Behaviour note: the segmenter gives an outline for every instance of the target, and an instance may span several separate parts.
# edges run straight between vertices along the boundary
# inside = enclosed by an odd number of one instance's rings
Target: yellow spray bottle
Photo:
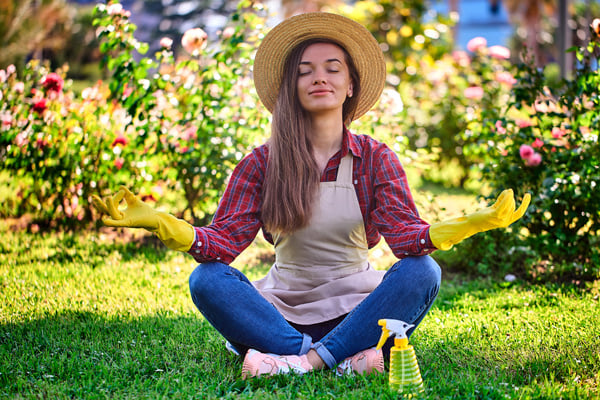
[[[399,320],[389,319],[379,319],[378,324],[382,326],[382,334],[376,348],[380,349],[392,334],[395,335],[394,342],[394,346],[391,348],[390,359],[389,385],[393,390],[405,393],[423,391],[423,382],[413,346],[408,343],[407,331],[414,326]]]

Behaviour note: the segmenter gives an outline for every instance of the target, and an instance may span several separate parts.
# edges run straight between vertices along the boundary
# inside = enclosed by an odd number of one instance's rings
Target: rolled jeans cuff
[[[334,368],[335,367],[337,363],[335,359],[329,351],[322,343],[318,342],[313,345],[312,346],[311,348],[315,350],[319,356],[330,369]]]
[[[299,355],[303,355],[307,353],[311,349],[312,345],[312,337],[304,333],[303,334],[303,338],[301,348],[299,354]]]

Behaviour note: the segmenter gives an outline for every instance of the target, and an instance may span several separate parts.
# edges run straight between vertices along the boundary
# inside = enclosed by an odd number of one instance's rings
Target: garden
[[[148,232],[104,227],[97,212],[90,206],[92,195],[108,196],[124,184],[153,206],[200,226],[210,221],[233,168],[252,148],[268,139],[270,116],[258,100],[252,81],[252,59],[265,32],[269,13],[263,4],[243,0],[215,36],[199,28],[188,29],[180,38],[162,37],[157,47],[139,40],[131,12],[115,1],[94,6],[89,17],[98,47],[100,79],[84,82],[71,78],[71,66],[33,57],[20,63],[0,65],[0,281],[0,398],[398,398],[387,384],[387,375],[338,377],[332,371],[242,381],[240,359],[226,350],[223,339],[195,308],[189,296],[188,278],[195,265],[191,256],[169,250]],[[472,38],[466,51],[452,50],[451,17],[431,14],[423,0],[359,2],[334,9],[364,24],[382,44],[388,67],[387,87],[375,108],[350,126],[354,132],[368,134],[389,145],[400,157],[422,216],[432,223],[489,205],[503,189],[512,188],[519,202],[527,192],[533,199],[524,217],[506,229],[479,233],[447,251],[432,254],[443,268],[442,292],[412,338],[425,388],[416,398],[443,399],[591,399],[600,397],[600,196],[595,188],[600,182],[600,70],[600,14],[584,30],[587,38],[569,50],[576,60],[571,76],[562,78],[537,64],[529,52],[489,45],[483,37]],[[232,264],[253,280],[265,275],[273,260],[273,251],[261,236]],[[385,270],[396,260],[383,242],[369,252],[372,265]]]

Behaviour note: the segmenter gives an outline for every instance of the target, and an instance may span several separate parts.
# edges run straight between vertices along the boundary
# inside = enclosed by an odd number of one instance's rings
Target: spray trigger
[[[379,349],[384,345],[387,340],[392,334],[395,335],[395,342],[408,343],[407,331],[415,325],[409,324],[403,321],[392,319],[380,319],[378,323],[382,328],[382,334],[376,348]]]

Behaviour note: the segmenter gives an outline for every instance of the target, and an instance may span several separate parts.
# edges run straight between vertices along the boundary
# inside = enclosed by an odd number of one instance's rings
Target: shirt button
[[[354,180],[354,183],[355,185],[358,184],[358,180]]]
[[[421,244],[425,244],[426,243],[425,239],[421,239],[420,243],[421,241]]]
[[[202,246],[202,242],[200,241],[198,241],[197,244],[198,247]]]
[[[403,253],[408,256],[410,254],[407,252]]]
[[[201,252],[202,251],[198,249],[194,252],[197,254],[200,254]]]

